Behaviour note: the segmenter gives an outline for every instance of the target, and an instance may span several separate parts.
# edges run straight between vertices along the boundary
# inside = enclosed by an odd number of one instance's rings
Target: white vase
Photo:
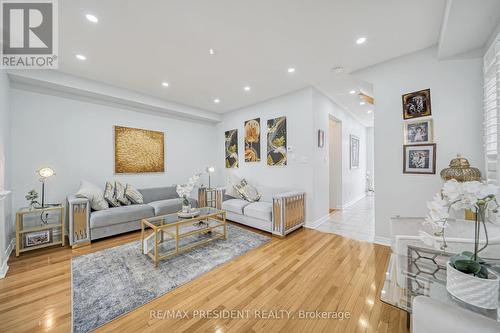
[[[488,279],[479,278],[472,275],[466,274],[456,269],[448,261],[447,268],[447,289],[450,294],[466,303],[485,309],[497,309],[499,293],[499,277],[495,274],[490,272]]]
[[[190,205],[183,205],[182,207],[182,211],[183,213],[187,213],[190,212]]]

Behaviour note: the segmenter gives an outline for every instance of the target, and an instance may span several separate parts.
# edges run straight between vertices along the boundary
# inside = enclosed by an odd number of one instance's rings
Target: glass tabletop
[[[452,254],[432,249],[408,245],[408,252],[405,254],[400,254],[392,253],[388,265],[384,285],[379,298],[384,302],[411,313],[413,298],[420,295],[428,296],[450,306],[461,307],[495,320],[500,320],[500,309],[489,310],[476,307],[462,301],[449,294],[446,288],[446,267],[448,259]],[[488,259],[489,263],[491,263],[494,270],[500,272],[500,260],[496,259]]]
[[[161,226],[185,221],[186,222],[193,221],[197,221],[205,219],[208,217],[215,217],[225,213],[225,211],[211,207],[204,207],[200,208],[195,208],[193,212],[200,212],[194,216],[189,217],[185,217],[179,216],[179,212],[174,213],[170,214],[157,216],[145,219],[149,223],[155,226]]]

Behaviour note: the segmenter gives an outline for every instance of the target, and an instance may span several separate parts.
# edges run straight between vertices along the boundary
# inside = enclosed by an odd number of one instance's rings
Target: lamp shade
[[[37,172],[39,176],[43,178],[47,178],[51,177],[56,174],[55,173],[54,170],[48,167],[46,167],[39,169]]]
[[[206,168],[206,171],[209,173],[213,173],[215,172],[215,168],[214,166],[210,166]]]

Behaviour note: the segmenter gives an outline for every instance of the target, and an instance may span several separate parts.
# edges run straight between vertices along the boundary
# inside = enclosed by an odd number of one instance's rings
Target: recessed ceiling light
[[[295,72],[295,68],[291,67],[292,68],[288,68],[287,72],[288,70],[288,73],[294,73]]]
[[[365,37],[361,37],[356,40],[356,44],[360,45],[365,43],[367,40],[367,38]]]
[[[359,105],[363,105],[367,104],[363,101],[359,103],[361,104]]]
[[[367,114],[371,114],[373,111],[374,110],[369,110],[368,109]]]
[[[76,58],[79,60],[84,61],[87,59],[86,56],[85,56],[81,54],[76,54]]]
[[[169,85],[169,83],[167,82],[163,82],[160,84],[164,87],[168,87]]]
[[[220,99],[217,98],[213,100],[215,104],[216,103],[220,103]]]
[[[251,89],[251,87],[250,86],[246,86],[242,89],[244,89],[244,91],[250,91]]]
[[[216,50],[212,48],[209,49],[209,54],[211,55],[215,55],[216,54]]]
[[[355,94],[356,92],[356,90],[351,90],[350,89],[349,94]]]
[[[87,20],[93,23],[97,23],[98,22],[98,18],[95,16],[91,14],[86,14],[85,16]]]
[[[344,72],[344,68],[341,66],[336,66],[332,68],[331,71],[335,73],[340,74]]]

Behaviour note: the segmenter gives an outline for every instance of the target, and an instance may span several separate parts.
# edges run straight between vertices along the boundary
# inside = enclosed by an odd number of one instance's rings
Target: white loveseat
[[[305,222],[305,192],[284,190],[262,187],[257,187],[261,196],[260,200],[256,202],[251,202],[238,198],[232,197],[226,194],[226,188],[219,188],[217,191],[217,198],[216,203],[217,207],[225,210],[227,214],[227,219],[236,222],[281,236],[283,236],[303,226]]]

